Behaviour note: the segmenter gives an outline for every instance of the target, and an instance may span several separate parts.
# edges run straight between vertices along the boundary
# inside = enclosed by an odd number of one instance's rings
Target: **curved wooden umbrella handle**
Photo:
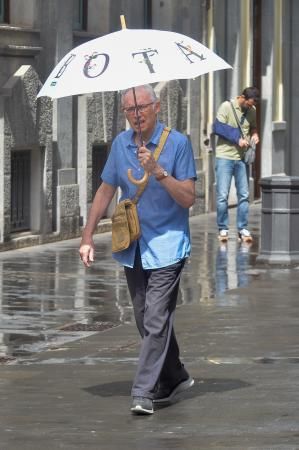
[[[144,183],[148,180],[149,174],[149,173],[145,171],[144,174],[144,176],[140,179],[135,179],[132,174],[132,169],[128,169],[127,171],[128,179],[135,185],[140,185]]]

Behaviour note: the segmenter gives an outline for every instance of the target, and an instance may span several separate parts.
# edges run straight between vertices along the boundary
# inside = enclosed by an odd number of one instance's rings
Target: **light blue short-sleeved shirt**
[[[189,256],[191,251],[189,224],[189,210],[181,206],[170,196],[166,190],[154,177],[150,176],[148,185],[137,203],[138,214],[141,228],[141,235],[139,243],[143,269],[154,269],[169,266]],[[134,131],[130,129],[119,134],[113,142],[109,156],[101,176],[104,182],[115,187],[120,187],[122,191],[121,200],[134,197],[138,187],[130,182],[127,175],[128,168],[132,169],[133,176],[138,179],[142,178],[144,172],[137,158],[137,147],[134,141]],[[196,172],[194,158],[191,144],[186,136],[172,129],[158,161],[161,166],[171,175],[179,180],[196,179]],[[124,266],[133,268],[137,242],[136,240],[129,248],[121,252],[113,253],[113,257]],[[161,122],[157,122],[154,132],[146,147],[153,152],[158,145],[164,126]]]

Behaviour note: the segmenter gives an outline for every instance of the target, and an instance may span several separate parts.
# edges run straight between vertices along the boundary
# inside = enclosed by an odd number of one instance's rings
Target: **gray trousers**
[[[184,260],[167,267],[159,269],[146,270],[142,269],[139,247],[138,245],[133,268],[125,267],[125,272],[134,310],[135,319],[142,341],[137,369],[132,389],[132,396],[140,396],[152,398],[158,386],[162,388],[173,387],[180,381],[189,377],[179,358],[179,349],[173,327],[174,315],[179,287],[180,277],[184,264]]]

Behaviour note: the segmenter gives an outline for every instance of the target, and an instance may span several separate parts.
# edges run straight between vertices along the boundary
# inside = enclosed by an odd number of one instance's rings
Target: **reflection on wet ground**
[[[119,324],[131,322],[133,318],[131,305],[122,268],[112,260],[110,250],[110,233],[95,237],[97,249],[97,260],[90,269],[85,270],[78,256],[79,240],[73,240],[11,252],[0,253],[0,355],[3,361],[13,357],[25,358],[31,354],[48,348],[52,349],[62,344]],[[253,277],[259,276],[259,272],[251,267],[257,255],[258,238],[251,247],[240,244],[233,233],[227,245],[220,245],[217,239],[214,218],[210,216],[203,216],[207,219],[191,218],[191,224],[193,249],[191,257],[185,267],[180,289],[179,304],[184,304],[201,302],[207,306],[214,302],[221,302],[224,306],[229,300],[224,294],[228,290],[247,285]]]

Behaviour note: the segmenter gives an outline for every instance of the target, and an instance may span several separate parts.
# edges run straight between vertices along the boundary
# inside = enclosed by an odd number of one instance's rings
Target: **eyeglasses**
[[[126,114],[131,115],[136,113],[137,111],[141,113],[145,112],[150,105],[154,104],[154,102],[151,102],[147,104],[143,104],[126,108],[123,108],[123,112]]]

